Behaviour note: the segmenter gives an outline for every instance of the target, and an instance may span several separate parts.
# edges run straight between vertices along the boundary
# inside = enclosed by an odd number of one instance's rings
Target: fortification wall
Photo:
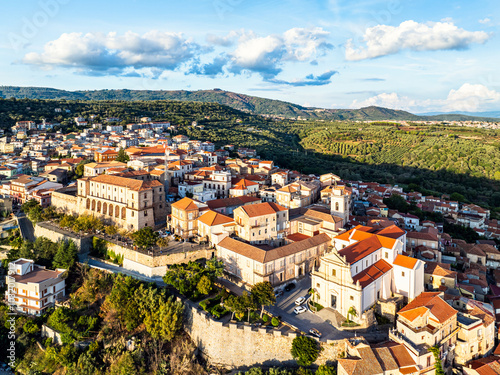
[[[79,250],[79,251],[84,253],[90,251],[92,244],[92,235],[80,237],[73,233],[54,226],[47,222],[36,223],[34,233],[35,237],[45,237],[54,242],[63,241],[73,241]]]
[[[207,313],[192,305],[188,300],[185,304],[185,328],[188,333],[205,358],[214,364],[233,368],[258,365],[271,366],[296,366],[296,362],[291,355],[292,341],[298,335],[294,333],[284,334],[280,331],[275,329],[257,328],[246,325],[240,326],[234,323],[224,324],[209,317]],[[319,365],[333,362],[344,349],[344,340],[328,340],[319,342],[322,349],[319,359],[314,363]]]
[[[182,263],[186,263],[201,258],[210,258],[213,250],[207,250],[205,249],[194,251],[166,254],[155,256],[150,255],[109,242],[107,242],[107,248],[118,255],[123,255],[123,268],[141,273],[142,274],[149,277],[164,276],[168,265]]]

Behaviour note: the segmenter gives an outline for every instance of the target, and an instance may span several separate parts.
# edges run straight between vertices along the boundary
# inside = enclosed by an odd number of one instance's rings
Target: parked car
[[[275,296],[277,297],[281,297],[283,295],[283,291],[281,290],[279,290],[275,292]]]
[[[285,291],[288,291],[286,292],[290,291],[295,288],[295,283],[291,283],[285,286]]]
[[[294,311],[294,313],[298,315],[299,314],[303,313],[307,311],[306,307],[302,306],[298,306],[296,307],[295,307],[293,311]]]
[[[295,304],[299,306],[303,304],[306,300],[306,298],[304,297],[300,297],[296,299]]]
[[[313,328],[312,327],[309,331],[310,334],[316,337],[320,338],[322,335],[317,329]]]

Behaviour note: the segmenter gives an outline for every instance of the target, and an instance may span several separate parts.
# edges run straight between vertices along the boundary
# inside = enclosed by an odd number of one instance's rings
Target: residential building
[[[359,339],[346,340],[345,349],[345,357],[338,359],[337,375],[413,375],[419,374],[418,368],[408,351],[403,345],[390,342],[375,346],[371,346]]]
[[[459,329],[455,351],[455,363],[462,366],[466,365],[470,361],[491,354],[494,348],[496,334],[495,319],[495,315],[491,305],[482,304],[475,301],[471,301],[467,304],[465,313],[458,312],[457,321]]]
[[[453,367],[454,353],[454,349],[457,342],[457,337],[459,330],[457,323],[457,316],[458,312],[442,299],[439,292],[424,292],[399,311],[396,324],[396,329],[389,333],[390,339],[400,344],[404,345],[417,365],[421,374],[434,374],[435,370],[434,366],[435,360],[434,354],[428,350],[432,347],[438,347],[440,359],[445,373]]]
[[[9,263],[9,270],[14,273],[6,278],[6,283],[8,287],[5,294],[6,301],[10,305],[14,306],[20,312],[32,315],[41,315],[49,308],[54,306],[55,302],[65,296],[65,280],[63,277],[64,269],[48,270],[43,266],[35,265],[33,260],[21,258],[17,260]]]
[[[110,162],[115,160],[118,156],[118,152],[110,149],[105,149],[107,150],[102,150],[94,152],[94,160],[99,163],[106,162]]]
[[[170,228],[175,234],[184,238],[188,238],[196,236],[198,233],[198,219],[200,215],[200,212],[208,209],[207,205],[201,202],[198,202],[186,197],[171,205]]]
[[[222,238],[234,232],[234,220],[227,216],[211,210],[207,210],[198,219],[198,236],[202,239],[207,241],[210,246],[217,245]]]
[[[244,282],[253,285],[259,282],[268,281],[273,285],[278,285],[303,276],[318,266],[319,259],[327,251],[330,239],[326,234],[319,234],[319,235],[279,247],[266,249],[259,247],[228,237],[221,240],[217,245],[218,256],[224,263],[226,271],[239,278]]]
[[[289,213],[287,209],[275,203],[264,202],[256,204],[242,206],[234,210],[235,230],[236,234],[241,238],[254,244],[270,243],[276,241],[279,243],[285,238],[287,233],[288,215]]]
[[[309,206],[317,201],[319,194],[320,185],[319,181],[315,180],[309,182],[299,181],[288,184],[276,191],[276,202],[280,205],[287,208],[297,208]]]

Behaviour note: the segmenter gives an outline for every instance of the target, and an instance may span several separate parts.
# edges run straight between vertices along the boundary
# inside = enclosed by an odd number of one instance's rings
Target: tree
[[[53,268],[71,269],[74,265],[76,263],[78,250],[74,242],[72,241],[61,241],[58,248],[57,252],[54,257],[53,264]]]
[[[147,332],[156,340],[167,342],[173,339],[182,326],[183,311],[184,307],[182,303],[173,300],[173,296],[165,301],[160,295],[157,308],[145,311],[144,316],[144,322]]]
[[[59,224],[62,228],[69,228],[73,226],[75,222],[75,217],[71,215],[65,215],[60,219]]]
[[[161,237],[156,241],[156,245],[161,248],[159,249],[165,248],[167,247],[169,243],[169,239],[165,237]]]
[[[223,274],[224,268],[224,264],[222,260],[218,260],[218,257],[214,257],[206,261],[206,268],[208,271],[211,277],[214,279],[221,277]]]
[[[109,225],[104,228],[105,233],[111,236],[115,235],[118,231],[118,229],[117,227],[113,225]]]
[[[272,285],[267,281],[257,283],[252,287],[251,292],[252,297],[257,305],[261,306],[261,310],[260,317],[262,318],[264,311],[264,307],[267,306],[274,305],[276,301],[276,297]]]
[[[116,159],[116,161],[124,163],[128,162],[130,159],[130,158],[126,153],[125,151],[121,146],[118,152],[118,155]]]
[[[197,284],[197,289],[200,293],[204,295],[208,295],[209,294],[213,287],[213,283],[208,276],[204,275],[205,276],[202,276]]]
[[[225,305],[232,313],[232,320],[235,315],[237,319],[242,319],[245,313],[248,309],[252,308],[251,304],[251,299],[246,291],[240,296],[231,296],[225,300]]]
[[[428,351],[433,353],[435,360],[435,365],[434,363],[435,371],[435,375],[444,375],[445,373],[442,367],[442,363],[440,357],[440,352],[439,347],[435,346],[432,347],[428,349]]]
[[[315,374],[316,375],[336,375],[337,373],[335,367],[326,365],[320,365],[317,370]]]
[[[348,322],[350,322],[349,317],[350,315],[351,319],[353,317],[357,317],[358,315],[358,314],[354,306],[351,306],[348,310],[348,318]]]
[[[298,336],[293,340],[292,345],[291,353],[293,357],[297,362],[301,366],[309,366],[319,357],[320,349],[317,341],[309,337],[305,336]]]
[[[129,352],[124,352],[109,368],[108,375],[126,375],[133,374],[137,373],[133,358]]]
[[[156,243],[160,235],[150,227],[144,227],[132,234],[132,237],[136,246],[140,248],[144,248],[153,247]]]

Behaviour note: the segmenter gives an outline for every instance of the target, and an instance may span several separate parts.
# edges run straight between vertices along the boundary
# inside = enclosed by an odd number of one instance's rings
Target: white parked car
[[[295,304],[299,306],[303,304],[306,300],[306,298],[304,297],[300,297],[296,299]]]
[[[307,311],[306,307],[302,306],[297,306],[294,310],[293,309],[294,313],[298,315],[299,314],[303,313]]]

